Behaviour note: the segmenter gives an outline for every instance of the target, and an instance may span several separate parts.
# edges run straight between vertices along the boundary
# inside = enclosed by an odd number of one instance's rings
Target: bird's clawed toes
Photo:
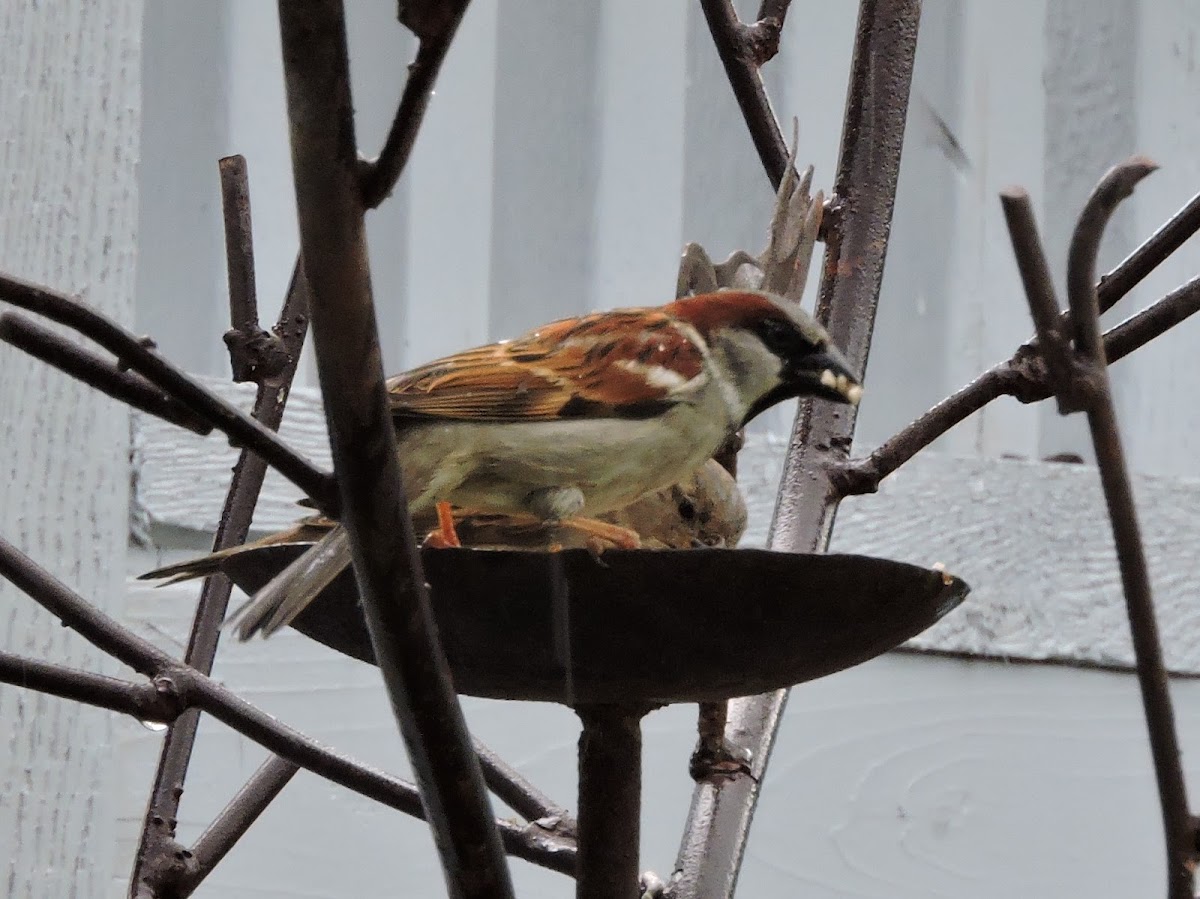
[[[578,531],[588,537],[587,546],[594,551],[610,548],[623,549],[637,549],[642,546],[641,535],[631,529],[597,519],[580,517],[563,520],[559,525]]]

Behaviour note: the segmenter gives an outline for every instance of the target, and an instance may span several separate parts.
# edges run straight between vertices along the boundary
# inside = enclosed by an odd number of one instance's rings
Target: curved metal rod
[[[1193,879],[1189,865],[1194,855],[1194,842],[1169,687],[1156,621],[1149,577],[1104,358],[1095,279],[1097,249],[1112,213],[1139,181],[1158,167],[1145,157],[1135,157],[1109,171],[1097,185],[1081,214],[1069,248],[1067,282],[1077,356],[1086,363],[1081,393],[1085,398],[1087,415],[1113,531],[1136,659],[1137,674],[1147,723],[1163,819],[1168,865],[1168,896],[1172,899],[1192,899]]]
[[[1077,350],[1096,360],[1101,360],[1101,333],[1098,319],[1099,307],[1096,286],[1096,261],[1100,242],[1112,214],[1123,199],[1131,195],[1136,184],[1157,169],[1157,164],[1143,156],[1134,156],[1125,162],[1110,169],[1097,184],[1080,215],[1068,250],[1067,290]]]

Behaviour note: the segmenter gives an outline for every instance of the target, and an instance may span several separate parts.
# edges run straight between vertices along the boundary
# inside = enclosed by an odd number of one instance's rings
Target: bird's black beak
[[[802,355],[790,361],[785,370],[784,376],[799,394],[816,396],[833,401],[857,406],[862,394],[862,388],[859,379],[844,356],[833,346],[827,344],[822,348]]]

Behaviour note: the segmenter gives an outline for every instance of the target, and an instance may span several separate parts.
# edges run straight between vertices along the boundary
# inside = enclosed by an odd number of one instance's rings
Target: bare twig
[[[1143,157],[1135,157],[1129,161],[1110,170],[1096,187],[1080,215],[1068,253],[1067,290],[1077,352],[1091,357],[1093,363],[1102,364],[1101,334],[1099,324],[1099,303],[1095,281],[1095,263],[1100,241],[1110,216],[1120,201],[1131,194],[1136,183],[1156,169],[1157,165]]]
[[[136,683],[61,666],[0,651],[0,681],[33,690],[130,715],[141,721],[165,723],[174,720],[182,710],[182,706],[173,695],[156,689],[151,683]]]
[[[1072,383],[1072,370],[1069,349],[1059,330],[1061,311],[1054,289],[1052,276],[1042,248],[1032,207],[1027,192],[1017,186],[1001,192],[1000,197],[1032,318],[1035,324],[1038,350],[1055,382],[1064,385]],[[1064,413],[1079,410],[1077,399],[1065,390],[1059,394],[1059,410]]]
[[[314,341],[333,457],[343,504],[340,520],[350,536],[356,580],[371,641],[430,821],[452,897],[511,897],[511,881],[479,767],[436,633],[403,488],[383,371],[369,276],[362,195],[357,168],[344,13],[340,0],[291,0],[279,3],[285,78],[302,253],[311,290]]]
[[[1197,277],[1168,294],[1149,307],[1109,330],[1104,337],[1105,356],[1110,365],[1135,351],[1200,310],[1200,277]]]
[[[173,424],[203,436],[212,432],[212,425],[197,416],[186,406],[138,374],[123,370],[109,360],[83,349],[65,338],[15,313],[0,314],[0,339],[9,344],[118,400]]]
[[[228,287],[232,328],[248,335],[262,332],[258,317],[252,221],[249,191],[248,171],[244,156],[234,155],[218,160],[222,199]]]
[[[769,4],[779,8],[771,18],[761,16],[755,27],[759,37],[747,33],[747,26],[740,22],[731,0],[701,0],[701,5],[715,45],[765,171],[774,189],[778,189],[788,165],[788,149],[764,88],[758,69],[770,56],[770,41],[763,32],[773,32],[776,48],[788,3]]]
[[[0,682],[21,686],[32,678],[42,682],[30,688],[53,687],[54,693],[92,703],[94,698],[101,707],[126,706],[141,720],[162,720],[187,708],[198,707],[245,736],[290,761],[344,787],[404,813],[424,818],[424,810],[416,787],[402,780],[368,767],[323,746],[247,702],[208,677],[180,663],[88,603],[0,537],[0,574],[102,651],[149,677],[157,698],[151,702],[145,684],[129,684],[130,702],[117,698],[119,681],[40,662],[31,670],[11,655],[0,668]],[[574,842],[559,835],[554,828],[533,823],[524,827],[497,821],[506,849],[513,855],[562,873],[574,874],[575,852]]]
[[[308,289],[301,267],[295,268],[273,339],[275,350],[250,335],[264,333],[258,323],[247,171],[242,157],[230,157],[220,162],[225,218],[231,330],[226,336],[235,376],[256,381],[257,393],[252,412],[253,420],[273,433],[278,430],[307,331]],[[171,725],[162,746],[130,881],[152,895],[166,895],[179,889],[171,879],[194,874],[196,865],[163,864],[175,851],[174,827],[199,724],[199,711],[190,709]],[[235,466],[214,540],[214,552],[245,542],[267,469],[266,460],[244,448]],[[219,575],[206,578],[199,596],[183,663],[205,675],[211,672],[232,588],[229,578]],[[227,832],[219,818],[214,825],[219,833]]]
[[[1197,194],[1154,234],[1143,243],[1110,273],[1101,277],[1098,288],[1098,299],[1101,312],[1105,312],[1129,292],[1200,229],[1200,194]]]
[[[1157,168],[1146,158],[1136,157],[1106,173],[1081,212],[1068,253],[1067,283],[1077,353],[1087,364],[1087,382],[1081,386],[1088,402],[1086,411],[1112,527],[1129,620],[1163,816],[1168,869],[1168,895],[1173,899],[1190,899],[1194,895],[1191,863],[1196,853],[1167,676],[1156,621],[1151,587],[1105,362],[1099,323],[1100,310],[1095,285],[1095,265],[1099,244],[1111,214],[1138,182]]]
[[[175,663],[172,659],[152,644],[125,628],[67,588],[0,536],[0,575],[27,594],[61,621],[63,625],[74,630],[106,654],[142,674],[152,677]]]
[[[409,67],[409,73],[397,112],[380,154],[376,160],[362,165],[360,171],[362,201],[366,208],[375,208],[391,194],[410,156],[442,64],[470,0],[441,0],[435,3],[401,3],[399,19],[418,36],[420,43],[414,60]]]
[[[0,300],[72,328],[117,356],[120,365],[136,371],[230,438],[233,443],[251,450],[303,491],[325,512],[336,515],[338,505],[336,486],[331,476],[319,470],[289,447],[271,430],[213,394],[197,381],[159,356],[150,344],[133,336],[110,319],[71,297],[7,275],[0,275]]]
[[[279,377],[290,363],[294,365],[305,331],[307,308],[298,310],[301,326],[271,333],[261,327],[258,314],[248,175],[244,157],[237,155],[223,158],[218,162],[221,184],[227,268],[231,314],[231,328],[223,337],[229,351],[234,381],[262,383]]]
[[[577,829],[575,821],[568,810],[541,792],[488,747],[476,739],[474,746],[477,753],[485,781],[492,792],[526,820],[531,822],[540,821],[562,836],[574,836]]]
[[[782,29],[790,6],[791,0],[762,0],[758,12],[757,19],[760,21],[767,19],[771,19],[778,23],[778,27]]]
[[[876,492],[880,482],[953,427],[1000,396],[1011,395],[1023,403],[1039,402],[1053,395],[1034,340],[1029,341],[1009,359],[994,366],[923,414],[864,458],[834,465],[832,471],[838,491],[844,496]],[[1200,196],[1196,197],[1100,281],[1096,291],[1102,311],[1111,308],[1200,227]],[[1200,278],[1185,284],[1139,313],[1104,334],[1105,356],[1110,366],[1200,310]],[[1065,336],[1072,326],[1069,308],[1058,317],[1058,333]]]
[[[184,876],[177,882],[175,895],[181,899],[192,894],[202,881],[207,877],[299,770],[299,765],[276,754],[264,762],[251,778],[235,795],[212,824],[197,839],[191,850],[193,862]]]
[[[831,336],[860,370],[865,368],[880,286],[895,193],[920,12],[918,0],[863,0],[860,6],[835,192],[839,209],[828,226],[826,263],[817,309]],[[728,733],[735,734],[752,752],[752,773],[721,785],[698,784],[676,866],[677,879],[671,886],[675,899],[726,899],[732,895],[754,808],[787,694],[782,692],[730,702]],[[827,476],[830,458],[848,452],[855,418],[853,409],[817,401],[803,402],[786,462],[784,478],[772,530],[771,547],[790,552],[813,552],[827,545],[837,498]],[[780,161],[788,156],[780,138]],[[705,3],[715,11],[728,4]]]

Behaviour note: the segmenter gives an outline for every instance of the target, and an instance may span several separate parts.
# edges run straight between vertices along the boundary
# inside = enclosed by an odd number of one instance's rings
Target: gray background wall
[[[880,495],[846,504],[837,545],[927,563],[942,561],[977,586],[970,606],[916,648],[1108,664],[1112,671],[895,654],[794,691],[742,877],[741,895],[839,897],[1145,895],[1163,884],[1155,797],[1116,583],[1090,468],[994,460],[1087,449],[1080,422],[1014,403],[997,403],[944,439],[938,449],[966,460],[931,459],[897,475]],[[761,245],[772,196],[693,4],[476,2],[453,49],[403,185],[369,225],[388,367],[392,370],[571,311],[668,299],[681,244],[698,239],[716,256]],[[1027,338],[1030,329],[995,194],[1014,181],[1031,190],[1055,265],[1083,198],[1102,169],[1137,150],[1164,165],[1121,211],[1101,256],[1111,266],[1200,186],[1197,48],[1200,14],[1189,0],[1027,0],[1006,4],[928,0],[924,17],[896,221],[859,439],[872,445]],[[76,269],[56,269],[6,222],[4,267],[109,302],[196,373],[228,377],[219,336],[227,326],[215,158],[236,151],[249,157],[263,318],[274,315],[297,249],[273,3],[129,2],[111,22],[83,18],[71,4],[11,4],[2,122],[29,95],[60,111],[10,131],[4,167],[24,232],[36,210],[37,247],[92,246],[111,236],[122,256],[79,255]],[[0,847],[18,896],[92,896],[122,896],[160,737],[136,724],[0,686],[0,719],[14,735],[0,792]],[[123,615],[140,632],[181,651],[195,588],[115,587],[123,547],[97,544],[124,514],[123,412],[85,394],[66,402],[42,373],[33,386],[0,390],[7,439],[30,448],[5,486],[6,533]],[[198,894],[219,897],[441,895],[441,879],[425,828],[302,772]],[[1197,326],[1190,322],[1113,371],[1148,530],[1173,667],[1184,676],[1200,671],[1194,615],[1195,403]],[[404,773],[403,752],[374,671],[286,633],[270,643],[225,647],[216,674],[253,702],[366,761]],[[778,114],[801,119],[801,154],[827,186],[833,173],[856,3],[796,3],[767,81]],[[139,422],[137,511],[149,517],[157,548],[130,547],[122,566],[131,574],[204,547],[228,473],[227,448]],[[573,796],[575,723],[561,708],[466,701],[474,730],[554,796]],[[675,707],[649,717],[643,866],[668,875],[687,806],[693,710]],[[380,143],[412,48],[389,3],[348,2],[361,145]],[[264,757],[259,748],[205,721],[179,824],[182,839],[193,837]],[[78,415],[98,415],[112,429],[112,461],[79,488],[49,474],[40,446]],[[10,642],[85,666],[98,663],[23,599],[0,589]],[[760,427],[744,466],[758,536],[768,514],[787,411]],[[70,158],[88,175],[73,192],[36,194],[63,179],[28,163],[83,128]],[[1197,252],[1186,248],[1122,305],[1116,319],[1197,273]],[[320,417],[312,391],[299,390],[288,426],[294,438],[321,453]],[[569,896],[569,881],[514,861],[521,896]],[[1200,738],[1196,682],[1175,681],[1185,755]],[[264,528],[290,518],[294,493],[272,481],[258,523]],[[47,418],[30,415],[21,403],[46,390],[56,403]],[[137,147],[138,169],[105,149]],[[97,507],[76,527],[81,489]],[[34,65],[40,40],[62,59]],[[0,364],[40,371],[6,352]],[[38,491],[37,513],[17,498]],[[131,211],[137,197],[136,265]]]

